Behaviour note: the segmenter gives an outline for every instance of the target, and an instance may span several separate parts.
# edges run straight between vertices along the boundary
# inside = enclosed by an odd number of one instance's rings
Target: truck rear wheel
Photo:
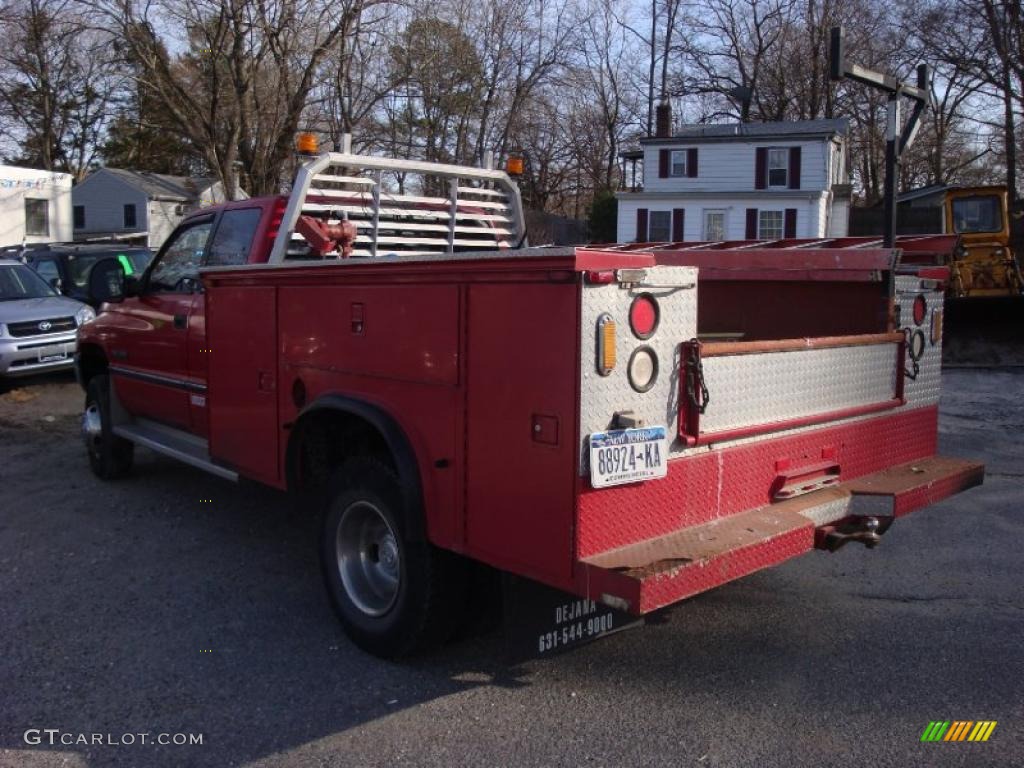
[[[353,459],[346,462],[331,479],[321,542],[321,563],[327,589],[342,625],[353,642],[367,653],[387,658],[398,657],[436,645],[448,639],[457,624],[457,617],[464,606],[465,579],[460,577],[465,563],[455,555],[433,547],[418,526],[422,512],[418,509],[407,509],[401,482],[393,470],[373,459]]]
[[[129,472],[132,466],[134,445],[130,442],[113,434],[110,411],[109,376],[104,374],[92,377],[87,386],[85,408],[82,418],[81,431],[87,449],[91,470],[102,479],[108,480],[122,476]]]

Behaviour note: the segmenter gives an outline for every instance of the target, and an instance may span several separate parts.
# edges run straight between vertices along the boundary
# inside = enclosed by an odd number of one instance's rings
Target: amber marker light
[[[318,153],[319,149],[319,143],[315,134],[308,132],[303,132],[298,134],[296,141],[296,149],[299,154],[314,155]]]
[[[521,176],[524,172],[524,158],[520,155],[510,155],[506,162],[506,172],[511,176]]]
[[[604,313],[597,320],[597,370],[600,375],[608,377],[614,369],[617,361],[616,352],[616,324],[611,315]]]

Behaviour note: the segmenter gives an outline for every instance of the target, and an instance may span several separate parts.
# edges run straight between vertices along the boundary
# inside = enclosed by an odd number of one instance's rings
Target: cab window
[[[211,245],[206,266],[221,266],[242,265],[247,263],[255,232],[261,218],[262,210],[258,208],[228,210],[223,213]]]
[[[977,196],[972,197],[957,198],[952,201],[952,206],[954,229],[956,233],[997,232],[1003,228],[999,196]]]
[[[148,287],[150,291],[171,292],[192,292],[198,284],[198,273],[213,226],[213,218],[209,217],[175,232],[156,258],[148,279]]]

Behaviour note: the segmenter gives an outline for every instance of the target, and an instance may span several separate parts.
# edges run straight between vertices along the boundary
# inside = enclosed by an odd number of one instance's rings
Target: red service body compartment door
[[[573,285],[470,285],[468,314],[467,439],[467,536],[469,552],[499,566],[553,585],[571,585],[574,496],[579,447],[576,439],[578,360],[577,287]]]
[[[277,484],[279,476],[277,385],[277,306],[275,287],[227,285],[210,288],[206,296],[206,316],[207,362],[209,377],[207,404],[209,412],[209,448],[211,457],[234,468],[242,475],[271,484]]]

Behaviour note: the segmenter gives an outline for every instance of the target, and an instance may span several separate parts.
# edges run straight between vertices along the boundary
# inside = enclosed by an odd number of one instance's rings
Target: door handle
[[[179,329],[185,329],[187,326],[187,315],[182,314],[180,315],[174,315],[173,322],[174,328]]]

